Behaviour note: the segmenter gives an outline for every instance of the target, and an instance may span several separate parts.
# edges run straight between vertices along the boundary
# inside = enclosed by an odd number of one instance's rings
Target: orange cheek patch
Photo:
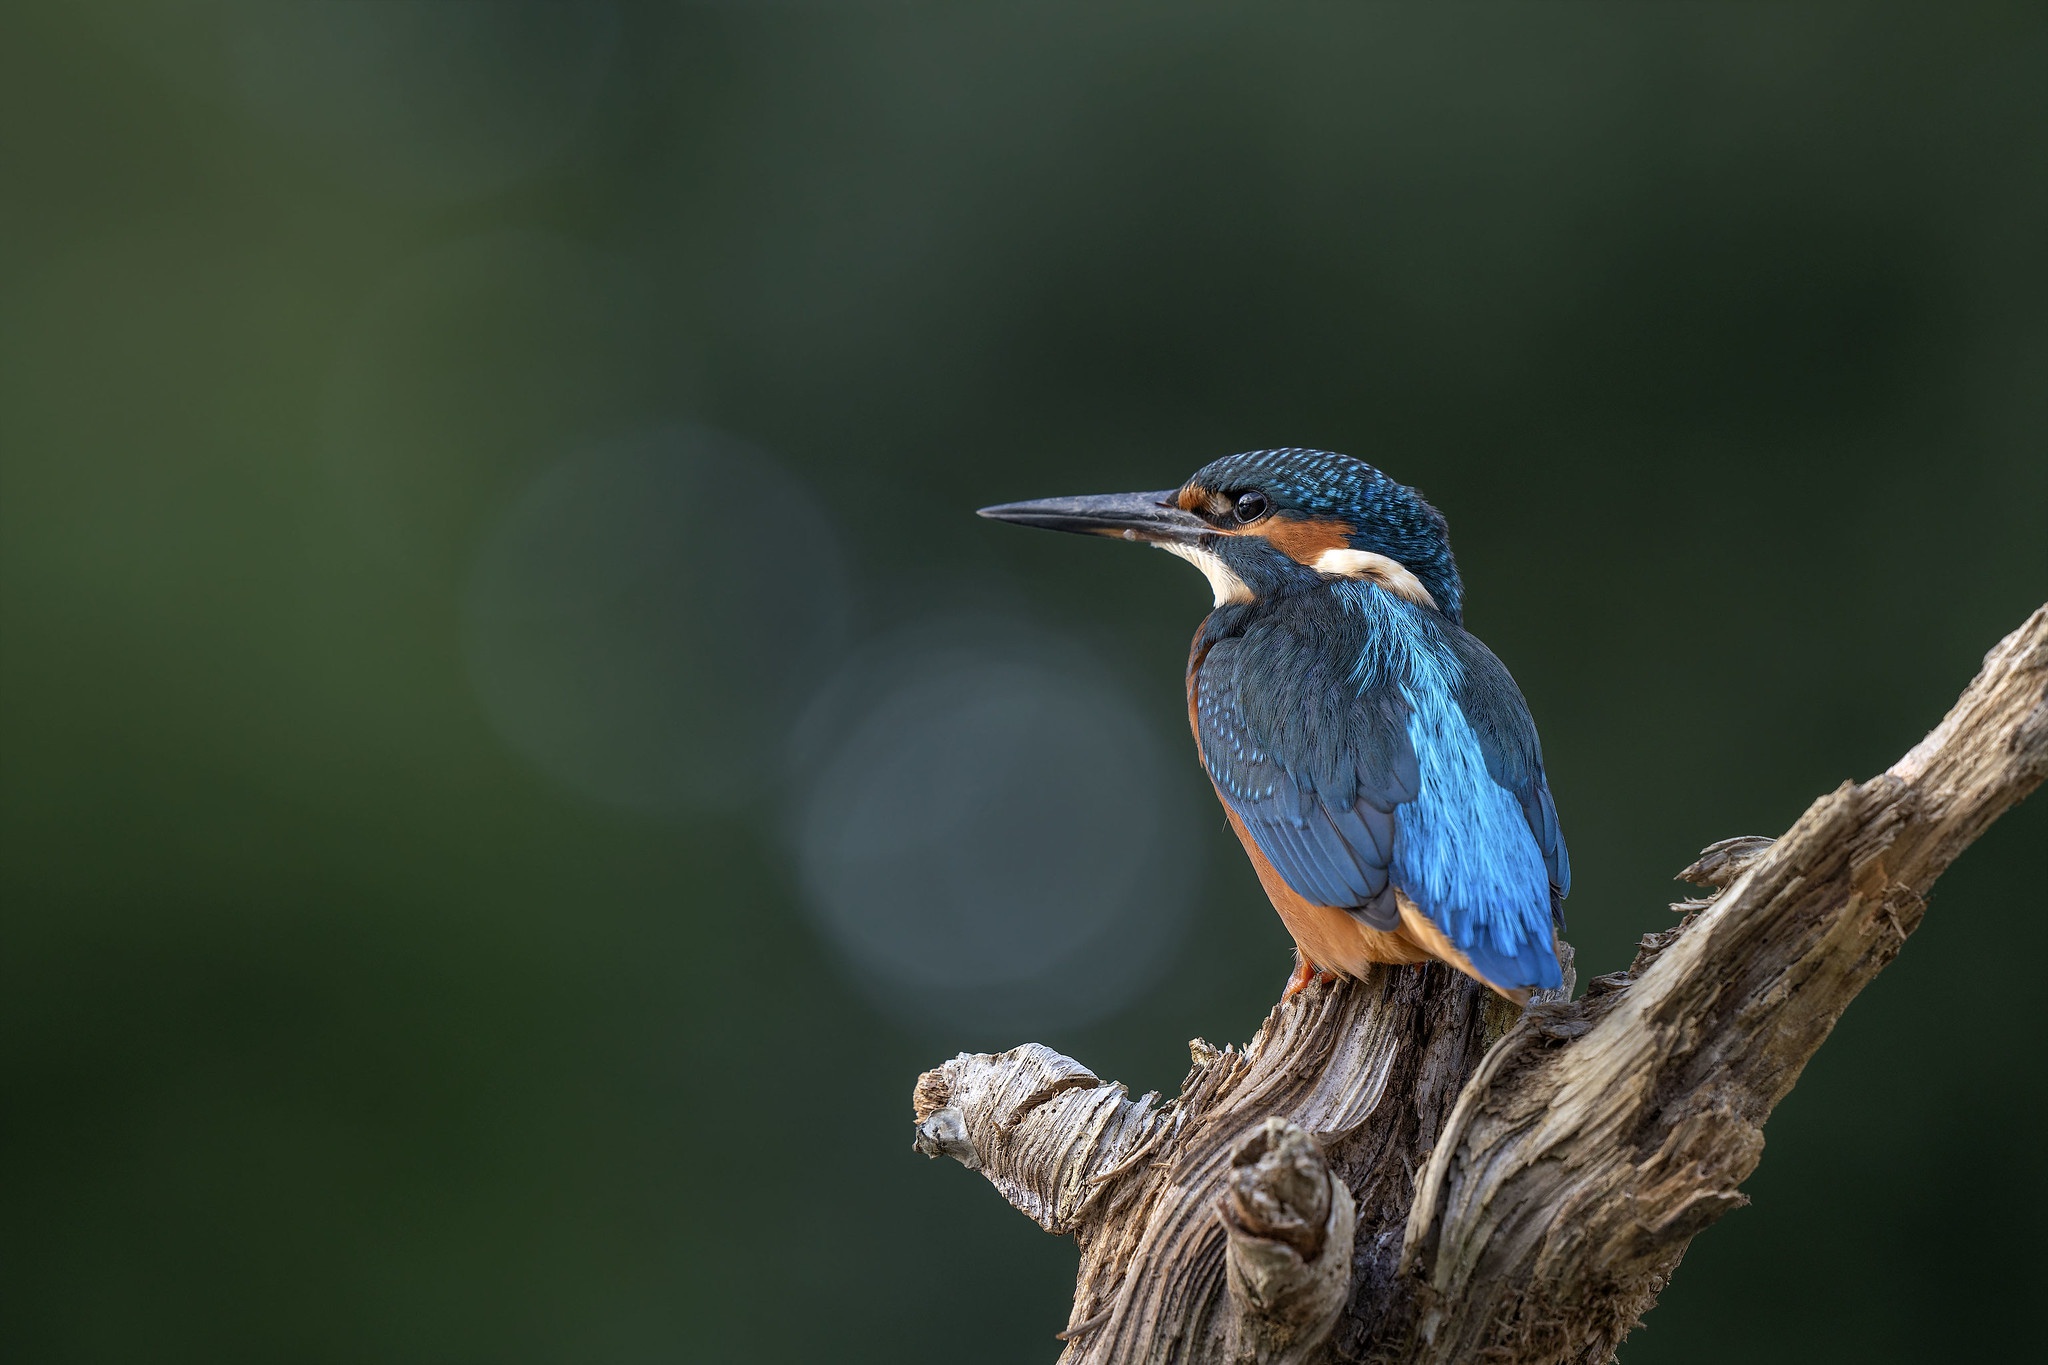
[[[1319,557],[1329,550],[1348,548],[1352,527],[1341,520],[1295,519],[1275,516],[1249,533],[1260,535],[1297,562],[1313,566]]]

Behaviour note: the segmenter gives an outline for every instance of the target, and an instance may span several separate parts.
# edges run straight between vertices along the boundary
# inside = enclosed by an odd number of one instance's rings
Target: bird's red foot
[[[1298,952],[1296,965],[1284,989],[1282,999],[1283,1005],[1313,982],[1333,982],[1339,979],[1336,973],[1320,968]]]

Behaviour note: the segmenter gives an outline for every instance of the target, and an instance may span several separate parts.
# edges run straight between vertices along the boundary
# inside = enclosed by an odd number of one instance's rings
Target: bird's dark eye
[[[1234,507],[1234,517],[1241,524],[1248,524],[1258,520],[1268,512],[1270,507],[1269,499],[1262,493],[1254,490],[1241,493],[1236,500]]]

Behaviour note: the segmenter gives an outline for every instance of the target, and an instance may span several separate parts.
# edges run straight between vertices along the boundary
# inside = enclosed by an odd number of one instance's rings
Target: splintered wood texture
[[[1692,1238],[1733,1207],[1763,1148],[1761,1127],[1852,998],[1895,956],[1924,913],[1924,892],[1964,847],[2048,774],[2048,607],[1988,654],[1983,670],[1937,729],[1883,775],[1822,796],[1781,839],[1725,840],[1682,875],[1712,889],[1676,928],[1647,936],[1630,970],[1594,979],[1582,1000],[1541,999],[1519,1015],[1442,966],[1378,968],[1362,981],[1313,987],[1274,1011],[1243,1051],[1191,1044],[1196,1062],[1176,1100],[1133,1099],[1070,1059],[1034,1044],[999,1055],[961,1055],[918,1081],[918,1150],[962,1160],[1048,1230],[1075,1235],[1082,1258],[1062,1362],[1277,1362],[1319,1358],[1384,1362],[1604,1362],[1657,1297]],[[1348,1234],[1312,1196],[1318,1170],[1328,1170],[1351,1195]],[[1338,1252],[1348,1253],[1348,1293],[1336,1289]]]
[[[1403,1232],[1420,1153],[1435,1143],[1463,1081],[1510,1019],[1510,1008],[1447,967],[1378,968],[1363,982],[1314,986],[1273,1012],[1245,1050],[1192,1045],[1196,1060],[1177,1099],[1163,1106],[1152,1093],[1136,1100],[1057,1053],[1034,1043],[1001,1055],[962,1055],[920,1079],[915,1102],[919,1151],[960,1158],[1049,1231],[1075,1234],[1083,1252],[1064,1361],[1230,1360],[1234,1305],[1225,1291],[1229,1236],[1218,1202],[1228,1191],[1234,1151],[1264,1121],[1279,1116],[1316,1140],[1351,1196],[1355,1230],[1346,1277],[1353,1286],[1390,1284],[1397,1273]],[[1312,1261],[1298,1256],[1303,1283],[1327,1268],[1325,1247]],[[1278,1348],[1247,1359],[1284,1359]]]

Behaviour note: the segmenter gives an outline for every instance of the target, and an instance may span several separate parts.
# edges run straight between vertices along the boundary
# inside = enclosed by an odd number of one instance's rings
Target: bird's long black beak
[[[1190,543],[1215,528],[1178,506],[1176,488],[1155,492],[1055,498],[999,505],[978,509],[981,517],[1052,530],[1109,536],[1133,541],[1159,543]]]

